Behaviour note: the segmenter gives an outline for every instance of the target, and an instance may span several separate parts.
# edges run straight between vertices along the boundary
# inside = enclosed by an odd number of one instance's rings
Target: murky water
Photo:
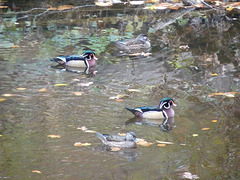
[[[191,21],[187,22],[189,15],[161,29],[162,24],[177,16],[179,12],[173,12],[166,14],[159,12],[145,11],[138,7],[128,7],[120,5],[109,8],[89,7],[55,13],[49,13],[35,12],[34,16],[25,17],[21,14],[2,14],[0,29],[0,85],[1,100],[0,131],[0,178],[19,179],[178,179],[183,172],[189,172],[203,179],[239,179],[239,94],[231,94],[212,96],[208,95],[217,92],[239,92],[239,64],[240,60],[239,21],[229,22],[221,18],[216,22],[213,16],[207,20],[191,17]],[[162,97],[172,97],[178,105],[175,109],[176,115],[175,119],[169,123],[171,130],[167,132],[161,131],[158,126],[133,119],[132,114],[126,111],[124,107],[132,107],[144,105],[157,105]],[[87,49],[95,50],[98,58],[95,76],[76,73],[70,69],[64,70],[54,68],[49,59],[60,54],[80,54]],[[115,152],[106,151],[94,134],[84,132],[78,128],[83,126],[95,131],[113,134],[134,131],[138,138],[142,138],[155,144],[148,147],[139,146],[135,149],[125,149]],[[133,56],[119,53],[110,42],[115,40],[133,38],[142,33],[148,34],[152,44],[149,56]],[[156,140],[172,142],[175,144],[162,147],[157,146]],[[75,142],[86,142],[92,145],[84,147],[74,147]],[[123,94],[122,101],[115,101],[112,97]],[[62,138],[49,138],[48,135],[58,135]],[[76,96],[75,92],[82,92],[82,96]],[[65,86],[54,86],[57,84],[65,84]],[[34,173],[33,170],[37,170],[42,173]],[[210,128],[205,131],[201,128]]]

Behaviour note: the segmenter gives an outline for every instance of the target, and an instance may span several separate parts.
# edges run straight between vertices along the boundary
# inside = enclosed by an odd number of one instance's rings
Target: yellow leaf
[[[53,86],[68,86],[68,84],[56,84]]]
[[[33,173],[36,173],[41,174],[42,172],[38,170],[32,170]]]
[[[173,144],[175,143],[171,142],[159,141],[157,139],[157,143],[162,144],[170,144],[168,145]]]
[[[211,128],[202,128],[201,130],[205,131],[203,130],[209,130]]]
[[[0,137],[4,136],[0,134]]]
[[[71,5],[62,5],[58,7],[57,10],[61,11],[71,9],[75,7]]]
[[[167,145],[165,144],[157,144],[157,146],[161,147],[165,147]]]
[[[2,96],[7,97],[11,97],[16,95],[13,94],[3,94]]]
[[[48,90],[46,88],[42,88],[37,91],[39,92],[46,92]]]
[[[17,88],[17,90],[22,91],[26,90],[28,88]]]
[[[231,7],[227,7],[226,10],[229,11],[233,10],[235,8],[233,7],[229,6]]]
[[[0,102],[2,102],[6,100],[7,99],[1,98],[0,97]]]
[[[72,92],[73,94],[77,96],[80,96],[84,93],[82,92]]]
[[[119,136],[126,136],[126,133],[118,133]]]
[[[212,122],[216,123],[217,122],[219,121],[217,120],[212,120]]]
[[[198,136],[198,134],[194,134],[191,136],[196,137]]]
[[[211,76],[217,76],[219,74],[215,73],[212,73]]]
[[[151,146],[153,143],[145,141],[144,139],[137,139],[137,145],[146,146],[144,147]]]
[[[48,135],[48,137],[53,138],[61,138],[61,136],[59,135]]]
[[[73,144],[75,145],[74,146],[78,147],[85,146],[90,146],[92,144],[90,143],[85,143],[77,142]]]
[[[0,6],[0,9],[4,9],[9,7],[8,6]]]
[[[117,147],[111,147],[111,151],[115,152],[121,150],[121,148]]]
[[[12,48],[16,48],[20,46],[18,45],[13,45]]]
[[[123,99],[115,99],[116,102],[123,102]]]
[[[235,97],[235,95],[234,94],[226,93],[225,96],[228,97]]]

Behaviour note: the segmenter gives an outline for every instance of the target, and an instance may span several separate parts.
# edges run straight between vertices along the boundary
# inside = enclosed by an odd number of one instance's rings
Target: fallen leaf
[[[115,99],[116,102],[123,102],[123,99]]]
[[[235,97],[235,95],[234,94],[226,93],[225,96],[228,97]]]
[[[4,136],[0,134],[0,137]]]
[[[157,144],[157,146],[161,147],[165,147],[167,145],[165,144]]]
[[[46,92],[48,90],[46,88],[42,88],[37,91],[39,92]]]
[[[108,1],[110,2],[107,2],[95,1],[95,5],[97,6],[104,7],[108,7],[113,5],[112,2]]]
[[[126,136],[126,133],[118,133],[119,136]]]
[[[36,173],[41,174],[42,172],[38,170],[32,170],[33,173]]]
[[[144,4],[144,1],[130,1],[129,3],[132,5],[140,5]]]
[[[48,8],[49,11],[53,10],[57,10],[57,8],[49,7],[51,8]]]
[[[0,6],[0,9],[4,9],[9,7],[8,6]]]
[[[49,138],[61,138],[61,136],[59,135],[48,135]]]
[[[216,123],[217,122],[219,121],[217,120],[212,120],[212,122]]]
[[[152,145],[153,143],[145,141],[144,139],[137,139],[137,145],[139,145],[147,147]]]
[[[62,5],[58,7],[57,10],[61,11],[71,9],[75,7],[71,5]]]
[[[12,48],[16,48],[20,46],[18,45],[13,45]]]
[[[0,97],[0,102],[2,102],[6,100],[7,99],[1,98]]]
[[[96,133],[96,131],[92,130],[86,130],[83,132],[92,133]]]
[[[198,134],[194,134],[191,136],[196,137],[198,136]]]
[[[84,92],[72,92],[73,94],[77,96],[81,96]]]
[[[17,90],[22,91],[26,90],[28,88],[17,88]]]
[[[2,96],[7,97],[11,97],[16,95],[13,94],[2,94]]]
[[[157,143],[162,144],[169,144],[170,145],[175,143],[171,142],[159,141],[157,139]]]
[[[235,94],[239,93],[237,92],[228,92],[222,93],[224,92],[220,92],[216,93],[211,93],[207,96],[209,97],[216,96],[222,96],[231,97],[235,97]]]
[[[211,76],[217,76],[219,74],[215,73],[212,73]]]
[[[121,148],[117,147],[111,147],[111,151],[115,152],[121,150]]]
[[[78,147],[85,146],[90,146],[92,144],[90,143],[85,143],[77,142],[73,144],[75,145],[74,146]]]
[[[201,130],[205,131],[203,130],[209,130],[211,128],[202,128]]]
[[[53,86],[68,86],[68,84],[56,84]]]

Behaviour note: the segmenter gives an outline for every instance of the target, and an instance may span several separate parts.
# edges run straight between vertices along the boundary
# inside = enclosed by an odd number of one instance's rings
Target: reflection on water
[[[221,27],[208,21],[199,24],[193,18],[188,22],[183,18],[161,30],[161,19],[168,15],[158,12],[144,11],[140,8],[108,8],[101,11],[94,6],[83,11],[79,9],[31,18],[15,19],[23,15],[15,14],[9,17],[1,16],[0,33],[0,90],[1,94],[0,137],[1,146],[0,151],[0,177],[16,179],[168,179],[181,178],[179,174],[184,173],[195,175],[203,179],[235,179],[240,176],[238,171],[239,163],[238,158],[239,116],[239,94],[234,94],[226,96],[215,95],[209,96],[210,93],[221,92],[239,92],[239,23],[223,21]],[[131,119],[131,115],[123,108],[127,106],[134,106],[152,104],[158,104],[163,97],[173,97],[178,106],[175,110],[176,115],[174,120],[153,122]],[[139,147],[133,150],[122,150],[115,152],[109,151],[104,148],[94,134],[83,132],[77,128],[84,126],[96,131],[114,134],[134,131],[138,137],[154,143],[151,147]],[[49,59],[60,54],[77,54],[87,49],[94,50],[98,56],[96,69],[84,70],[64,68],[64,70],[52,68]],[[135,54],[122,54],[111,45],[112,41],[134,38],[141,33],[145,33],[149,36],[152,46],[147,56]],[[175,144],[162,147],[157,146],[156,140],[172,142]],[[81,147],[74,147],[75,142],[91,143],[91,146]],[[47,135],[60,135],[61,138],[52,139]],[[188,45],[190,49],[180,49],[180,45]],[[118,99],[111,99],[118,95],[123,95]],[[33,170],[41,171],[41,174],[33,173]],[[174,15],[169,13],[169,19]],[[56,84],[65,84],[57,87]]]

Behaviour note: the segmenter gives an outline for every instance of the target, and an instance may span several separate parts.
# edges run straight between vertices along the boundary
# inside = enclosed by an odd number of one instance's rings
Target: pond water
[[[64,11],[46,11],[42,9],[26,12],[32,8],[40,8],[40,4],[26,6],[20,3],[23,13],[2,11],[0,25],[0,109],[0,179],[178,179],[183,178],[183,173],[188,174],[190,179],[239,179],[239,137],[240,103],[239,99],[240,27],[239,21],[228,21],[221,12],[189,11],[160,11],[144,10],[142,6],[116,5],[112,7],[97,7],[93,4]],[[172,97],[178,106],[174,108],[176,114],[175,119],[169,122],[170,129],[163,131],[156,124],[161,124],[162,120],[152,123],[136,120],[130,112],[126,111],[125,107],[134,107],[146,105],[158,105],[160,100],[165,97]],[[81,130],[82,125],[93,131],[112,134],[134,131],[138,137],[155,144],[147,147],[139,146],[135,149],[122,149],[115,152],[107,150],[93,133],[88,133]],[[76,73],[76,70],[52,67],[55,65],[48,60],[61,54],[79,54],[88,49],[94,50],[98,59],[94,74]],[[142,33],[148,35],[152,45],[150,52],[139,52],[121,53],[110,43],[114,41],[133,38]],[[162,147],[157,145],[157,140],[175,143]],[[75,142],[90,143],[92,145],[79,147],[74,146]],[[49,135],[57,135],[61,138],[50,138]],[[113,99],[120,94],[120,100]]]

